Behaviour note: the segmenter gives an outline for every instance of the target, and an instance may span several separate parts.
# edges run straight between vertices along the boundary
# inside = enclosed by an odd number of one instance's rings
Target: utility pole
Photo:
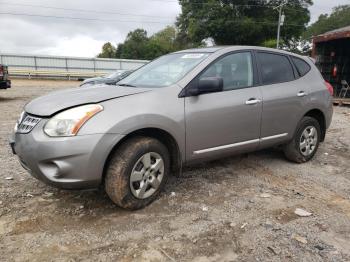
[[[288,0],[283,0],[281,4],[273,9],[278,9],[279,15],[278,23],[277,38],[277,44],[276,48],[279,49],[280,35],[281,26],[284,24],[285,16],[282,12],[283,11],[283,7],[286,5]]]

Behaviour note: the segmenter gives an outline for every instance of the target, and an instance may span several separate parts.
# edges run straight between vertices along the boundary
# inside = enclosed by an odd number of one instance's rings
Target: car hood
[[[152,90],[147,88],[140,88],[126,87],[106,85],[97,85],[90,88],[77,88],[54,92],[44,96],[35,99],[30,102],[26,105],[24,109],[27,113],[39,116],[50,116],[61,110],[72,107],[85,104],[96,103],[112,99],[133,95],[140,93],[146,92]]]

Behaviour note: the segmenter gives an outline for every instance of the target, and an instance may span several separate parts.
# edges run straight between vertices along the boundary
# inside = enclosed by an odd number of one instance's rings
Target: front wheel
[[[298,126],[297,131],[294,136],[292,140],[284,148],[284,152],[287,159],[294,162],[299,163],[303,163],[308,161],[313,158],[318,148],[320,141],[321,133],[319,124],[317,120],[311,117],[304,117],[300,122]]]
[[[160,142],[154,138],[144,137],[135,137],[122,144],[120,148],[116,150],[110,161],[105,178],[105,188],[108,195],[114,203],[123,208],[133,210],[143,208],[155,200],[159,193],[163,188],[166,182],[170,169],[170,160],[167,148]]]

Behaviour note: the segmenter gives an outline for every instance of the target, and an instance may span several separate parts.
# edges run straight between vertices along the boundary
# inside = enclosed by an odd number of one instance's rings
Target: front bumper
[[[30,133],[26,134],[15,133],[10,140],[10,144],[13,151],[17,155],[22,166],[29,171],[32,176],[46,183],[60,188],[71,189],[79,189],[94,188],[99,186],[102,180],[104,166],[108,156],[114,146],[124,136],[116,134],[98,134],[58,138],[49,137],[43,133],[42,128],[46,121],[41,121]]]

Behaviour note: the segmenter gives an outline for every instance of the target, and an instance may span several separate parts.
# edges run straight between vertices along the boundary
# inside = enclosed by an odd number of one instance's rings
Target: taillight
[[[334,88],[333,87],[329,82],[325,81],[325,84],[328,90],[331,95],[332,97],[334,93]]]
[[[4,71],[3,66],[0,66],[0,76],[2,77],[4,75]]]

